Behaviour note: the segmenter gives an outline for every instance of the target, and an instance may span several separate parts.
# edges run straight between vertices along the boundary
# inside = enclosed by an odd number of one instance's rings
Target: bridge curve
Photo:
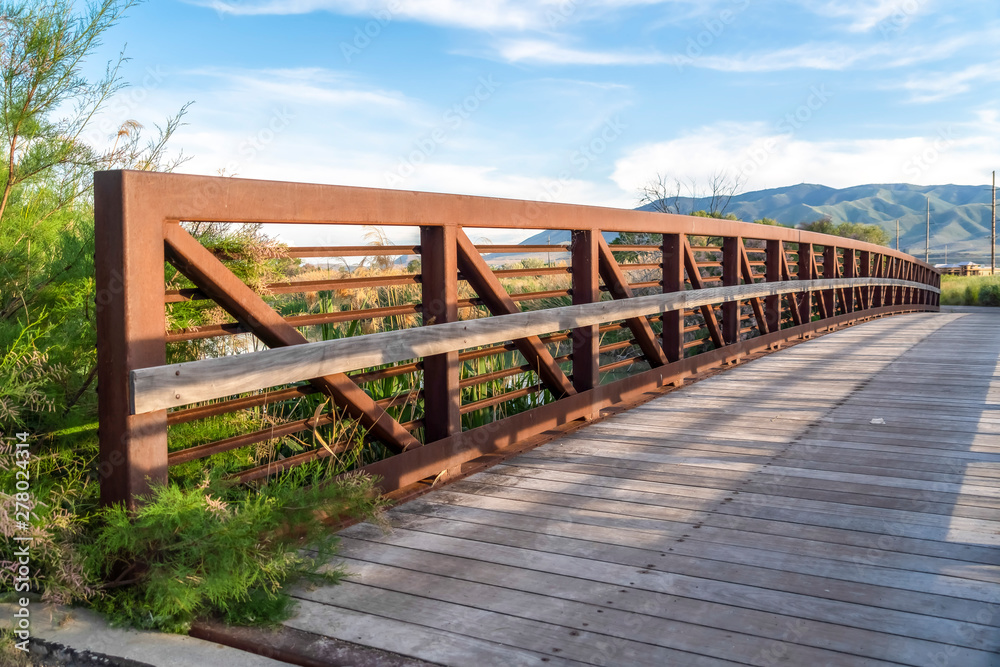
[[[810,340],[670,392],[635,409],[612,416],[390,510],[391,531],[361,524],[341,531],[341,562],[352,572],[344,585],[296,592],[300,611],[285,624],[293,649],[307,655],[321,637],[351,642],[445,665],[951,665],[973,667],[1000,664],[1000,345],[1000,314],[976,313],[917,314],[880,320]]]

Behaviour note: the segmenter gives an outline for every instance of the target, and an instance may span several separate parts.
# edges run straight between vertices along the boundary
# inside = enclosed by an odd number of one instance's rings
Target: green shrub
[[[108,581],[94,606],[117,623],[172,632],[186,632],[194,619],[211,614],[232,623],[256,625],[277,623],[290,615],[292,600],[281,588],[303,577],[335,584],[343,574],[340,570],[319,570],[329,559],[338,538],[323,519],[344,516],[378,518],[379,506],[371,478],[358,476],[322,483],[325,465],[318,463],[297,468],[251,494],[207,477],[204,484],[186,491],[174,485],[158,486],[142,506],[131,514],[121,505],[103,510],[92,543],[85,548],[87,564],[95,576]]]
[[[978,296],[978,302],[980,306],[996,307],[1000,307],[1000,284],[992,283],[994,284],[987,284],[980,289]]]

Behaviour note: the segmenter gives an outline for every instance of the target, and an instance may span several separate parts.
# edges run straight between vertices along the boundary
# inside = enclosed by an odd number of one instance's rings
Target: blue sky
[[[747,191],[807,182],[839,187],[876,182],[985,184],[1000,161],[1000,8],[997,0],[803,0],[796,2],[752,0],[479,0],[149,0],[107,34],[101,56],[106,61],[127,41],[125,79],[131,83],[100,119],[105,130],[128,118],[151,126],[189,101],[195,101],[173,146],[194,157],[181,171],[270,179],[462,193],[626,207],[636,206],[638,188],[658,173],[690,183],[700,192],[711,174],[724,170],[745,179]]]

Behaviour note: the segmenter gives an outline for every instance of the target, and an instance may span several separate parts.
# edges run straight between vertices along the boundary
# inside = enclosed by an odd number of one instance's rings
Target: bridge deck
[[[352,576],[341,586],[297,591],[301,607],[287,626],[448,665],[863,665],[882,664],[978,666],[1000,662],[1000,315],[926,314],[884,319],[803,343],[690,386],[560,439],[391,511],[391,533],[364,524],[343,531],[341,553]]]

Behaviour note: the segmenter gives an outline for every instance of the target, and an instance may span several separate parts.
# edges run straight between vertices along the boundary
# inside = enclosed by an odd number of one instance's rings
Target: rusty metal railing
[[[889,314],[938,309],[939,276],[933,268],[904,253],[843,238],[749,223],[634,211],[463,196],[135,172],[100,172],[96,176],[99,401],[103,503],[131,501],[168,477],[170,468],[312,429],[333,417],[318,415],[179,449],[168,446],[168,427],[323,393],[393,455],[365,466],[387,492],[429,478],[572,421],[592,418],[600,411],[702,370],[819,330]],[[271,283],[266,299],[231,272],[227,258],[209,251],[184,229],[183,222],[258,222],[292,224],[404,226],[419,230],[419,246],[327,246],[286,249],[287,257],[420,256],[420,270]],[[354,303],[346,310],[294,313],[275,307],[275,294],[350,294],[362,288],[399,290],[393,303]],[[270,350],[167,364],[167,347],[189,341],[223,340],[250,333]],[[569,230],[572,241],[564,245],[506,246],[472,243],[467,229]],[[233,320],[192,329],[167,330],[169,308],[194,300],[216,303]],[[357,326],[392,320],[394,330],[309,343],[310,327],[354,322]],[[251,481],[337,451],[319,446],[281,460],[268,460],[239,472],[238,478]],[[543,253],[551,260],[542,267],[493,267],[483,253]],[[374,383],[403,376],[415,378],[410,389],[397,395],[372,395]],[[607,244],[603,232],[635,232],[657,235],[642,246]],[[164,266],[173,266],[193,287],[167,289]],[[477,369],[476,361],[499,354],[511,361],[505,367]],[[499,382],[509,390],[476,392]],[[488,416],[470,424],[470,415]]]

